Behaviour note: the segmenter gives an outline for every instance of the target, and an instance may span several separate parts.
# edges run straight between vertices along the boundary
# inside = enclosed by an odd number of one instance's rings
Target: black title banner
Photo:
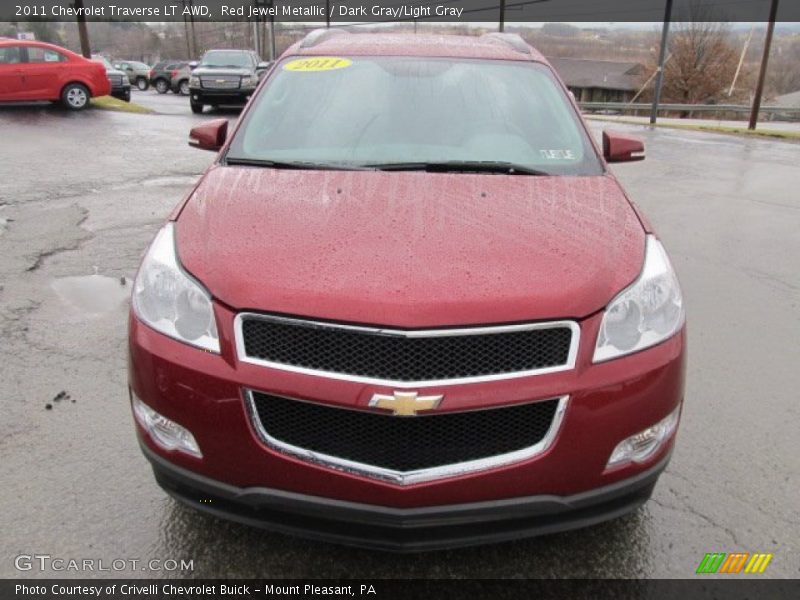
[[[80,16],[89,21],[118,21],[165,22],[186,20],[227,22],[231,21],[272,19],[285,22],[324,23],[383,23],[417,21],[494,23],[502,20],[508,22],[654,22],[663,20],[667,0],[384,0],[380,1],[358,0],[0,0],[0,21],[18,22],[39,20],[54,21],[70,21]],[[672,19],[678,21],[765,22],[769,17],[772,0],[673,0]],[[781,22],[800,22],[800,0],[779,0],[777,20]]]
[[[705,578],[701,576],[690,580],[461,580],[325,580],[249,579],[245,580],[181,579],[159,580],[137,579],[90,579],[0,580],[0,597],[4,599],[69,600],[96,598],[107,600],[163,600],[273,599],[342,599],[383,600],[412,598],[446,600],[480,600],[487,598],[494,600],[533,598],[539,600],[571,598],[600,600],[605,598],[655,600],[675,598],[743,600],[757,598],[776,600],[797,598],[800,590],[797,580],[738,579]]]

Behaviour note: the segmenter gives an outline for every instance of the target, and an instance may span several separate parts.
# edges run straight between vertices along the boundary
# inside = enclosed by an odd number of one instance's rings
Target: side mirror
[[[643,160],[645,158],[643,142],[638,138],[617,132],[607,131],[603,131],[602,137],[603,145],[603,154],[606,161],[610,163],[617,162],[627,162]]]
[[[191,70],[195,69],[198,65],[199,63],[196,61],[190,61],[188,64],[188,65]]]
[[[270,68],[272,63],[263,61],[259,62],[256,68],[256,71],[265,71]]]
[[[203,124],[193,127],[190,132],[189,145],[196,148],[213,151],[219,151],[224,144],[227,136],[228,123],[228,119],[216,119]]]

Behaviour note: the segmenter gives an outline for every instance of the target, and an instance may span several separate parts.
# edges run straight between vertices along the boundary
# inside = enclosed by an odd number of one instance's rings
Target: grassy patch
[[[91,98],[91,106],[98,109],[140,114],[150,114],[155,112],[149,108],[130,102],[126,102],[111,96],[101,96],[103,97]]]
[[[710,132],[751,137],[763,137],[793,141],[800,141],[800,131],[777,130],[771,129],[757,129],[753,131],[749,130],[746,126],[741,127],[722,125],[718,125],[683,123],[657,123],[656,127]],[[590,119],[618,123],[622,123],[649,126],[649,123],[631,119],[606,118],[601,116],[586,115]]]

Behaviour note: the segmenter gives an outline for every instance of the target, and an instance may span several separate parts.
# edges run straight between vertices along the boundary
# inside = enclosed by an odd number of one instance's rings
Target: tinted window
[[[0,63],[7,64],[13,64],[21,62],[21,48],[18,46],[7,46],[3,47],[0,47]]]
[[[280,63],[262,92],[256,96],[243,125],[234,138],[228,157],[288,161],[333,162],[357,165],[412,162],[487,161],[509,162],[554,174],[587,175],[602,173],[599,159],[569,100],[547,66],[530,62],[402,57],[351,57],[352,63],[342,68],[319,70],[286,70],[291,58]]]
[[[253,64],[252,57],[247,53],[243,52],[219,50],[221,51],[209,51],[202,57],[201,66],[218,67],[250,68]]]

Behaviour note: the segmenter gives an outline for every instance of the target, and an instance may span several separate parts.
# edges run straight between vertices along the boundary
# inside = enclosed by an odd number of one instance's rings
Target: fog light
[[[189,454],[198,458],[202,458],[202,454],[194,437],[186,428],[161,415],[142,402],[136,395],[132,395],[132,401],[134,414],[138,422],[150,436],[155,443],[167,450],[177,450]]]
[[[680,404],[672,413],[662,420],[642,431],[620,442],[613,451],[607,464],[607,468],[618,466],[625,463],[632,462],[641,463],[650,458],[665,442],[671,438],[676,429],[680,412]]]

